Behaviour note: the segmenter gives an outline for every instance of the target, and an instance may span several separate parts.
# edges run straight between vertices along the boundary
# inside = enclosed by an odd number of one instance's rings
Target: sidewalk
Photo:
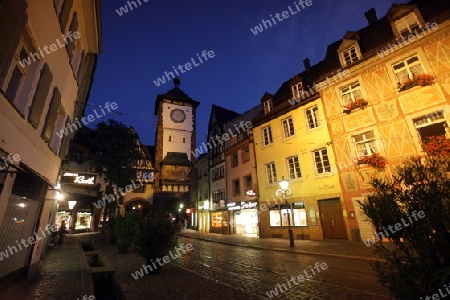
[[[75,235],[66,235],[63,244],[48,247],[46,252],[45,259],[41,260],[41,265],[39,274],[35,279],[30,282],[20,282],[10,287],[5,291],[0,291],[0,299],[5,300],[34,300],[73,299],[82,298],[83,295],[94,295],[94,289],[91,275],[83,257],[82,249],[79,245],[80,242],[88,241],[92,234],[79,234]]]
[[[373,253],[374,247],[368,247],[362,242],[353,242],[344,240],[340,241],[337,240],[327,241],[294,240],[295,247],[289,248],[289,239],[264,238],[250,237],[234,235],[225,235],[200,232],[188,229],[181,231],[180,235],[186,237],[225,244],[258,249],[281,251],[309,255],[318,255],[332,257],[356,259],[370,261],[385,261],[379,258]]]

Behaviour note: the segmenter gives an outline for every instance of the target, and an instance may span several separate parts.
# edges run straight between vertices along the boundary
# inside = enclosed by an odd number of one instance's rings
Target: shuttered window
[[[63,137],[59,151],[59,155],[61,159],[65,159],[69,152],[69,148],[70,134],[68,134]],[[68,116],[64,125],[64,128],[68,128],[68,127],[70,123],[70,119]],[[65,115],[65,112],[62,113]]]
[[[53,135],[53,132],[55,128],[55,124],[58,116],[58,112],[61,104],[61,95],[58,89],[54,87],[52,99],[50,105],[47,115],[44,127],[42,133],[42,137],[46,142],[50,141]]]
[[[70,14],[72,10],[73,2],[73,0],[65,0],[61,9],[61,11],[59,17],[60,22],[61,26],[61,30],[64,34],[69,18]]]
[[[66,47],[67,47],[68,52],[71,63],[74,56],[75,44],[75,40],[74,38],[71,42],[70,39],[67,39],[68,42]],[[73,33],[77,31],[78,30],[78,26],[77,13],[75,12],[74,11],[71,24],[69,28],[69,31]]]
[[[0,18],[1,22],[0,41],[0,87],[3,85],[14,59],[13,59],[18,47],[20,40],[20,36],[23,32],[27,21],[27,16],[26,12],[27,4],[26,0],[4,0],[0,2]]]
[[[28,117],[29,122],[31,123],[34,128],[38,127],[43,109],[45,105],[46,100],[49,93],[49,89],[52,82],[53,76],[51,73],[47,64],[45,64],[41,72],[41,74],[34,98],[32,104],[30,113]]]

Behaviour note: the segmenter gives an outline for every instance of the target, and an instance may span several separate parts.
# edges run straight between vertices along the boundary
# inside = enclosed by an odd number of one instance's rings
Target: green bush
[[[373,269],[378,273],[381,284],[389,288],[393,296],[397,299],[416,299],[420,296],[433,294],[445,284],[449,282],[450,270],[450,159],[446,157],[426,157],[414,157],[408,160],[401,166],[397,167],[392,178],[374,178],[369,182],[373,187],[374,191],[366,203],[360,203],[361,207],[378,232],[382,232],[389,227],[401,222],[402,218],[411,224],[393,233],[388,230],[390,243],[376,243],[375,252],[388,261],[372,263]],[[421,211],[425,212],[425,217],[410,222],[408,218],[415,211]]]
[[[114,225],[114,234],[117,236],[119,245],[131,245],[135,241],[138,229],[138,227],[141,217],[138,213],[128,212],[123,216],[119,216],[115,218]]]
[[[142,256],[147,259],[162,257],[175,247],[176,243],[176,234],[178,230],[177,226],[172,221],[169,215],[164,213],[155,213],[146,216],[141,222],[139,226],[139,231],[136,245],[141,255]]]

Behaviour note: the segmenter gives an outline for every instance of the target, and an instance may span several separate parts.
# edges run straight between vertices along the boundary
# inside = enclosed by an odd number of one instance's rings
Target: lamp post
[[[287,199],[292,195],[292,191],[289,188],[289,182],[283,178],[285,177],[283,175],[282,179],[283,180],[279,182],[280,190],[279,188],[276,192],[276,196],[281,198],[283,196],[286,204],[288,221],[288,231],[290,243],[290,247],[294,247],[294,241],[293,232],[291,228],[290,221],[290,210],[289,208]]]

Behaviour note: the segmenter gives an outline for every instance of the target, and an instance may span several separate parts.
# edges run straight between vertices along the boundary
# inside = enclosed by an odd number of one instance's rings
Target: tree
[[[105,178],[108,183],[105,193],[108,195],[114,194],[114,186],[124,189],[132,180],[136,178],[136,171],[134,167],[140,155],[137,145],[138,136],[134,129],[128,127],[122,123],[111,118],[106,122],[99,122],[96,127],[96,132],[99,139],[100,146],[95,156],[96,169],[101,173],[105,173]],[[113,217],[117,203],[108,201],[105,212],[104,222],[106,218],[106,210],[110,210],[110,220]]]
[[[378,273],[381,284],[389,288],[392,295],[398,299],[417,299],[419,295],[430,295],[436,293],[439,288],[444,288],[444,283],[448,283],[450,278],[450,157],[434,156],[412,157],[401,166],[397,167],[392,178],[372,178],[370,182],[374,190],[366,203],[360,203],[361,207],[378,232],[389,233],[388,237],[391,243],[387,244],[379,243],[375,244],[375,251],[387,262],[377,262],[372,264],[373,269]],[[400,230],[392,230],[397,223],[403,224]],[[412,217],[422,211],[422,218]]]
[[[137,147],[138,134],[133,129],[128,127],[122,123],[112,119],[110,119],[106,122],[101,122],[97,124],[96,131],[102,145],[102,149],[97,153],[96,160],[99,167],[102,167],[106,170],[105,174],[108,181],[115,184],[120,187],[124,187],[129,184],[131,180],[135,178],[136,174],[134,166],[139,158],[140,154]]]

